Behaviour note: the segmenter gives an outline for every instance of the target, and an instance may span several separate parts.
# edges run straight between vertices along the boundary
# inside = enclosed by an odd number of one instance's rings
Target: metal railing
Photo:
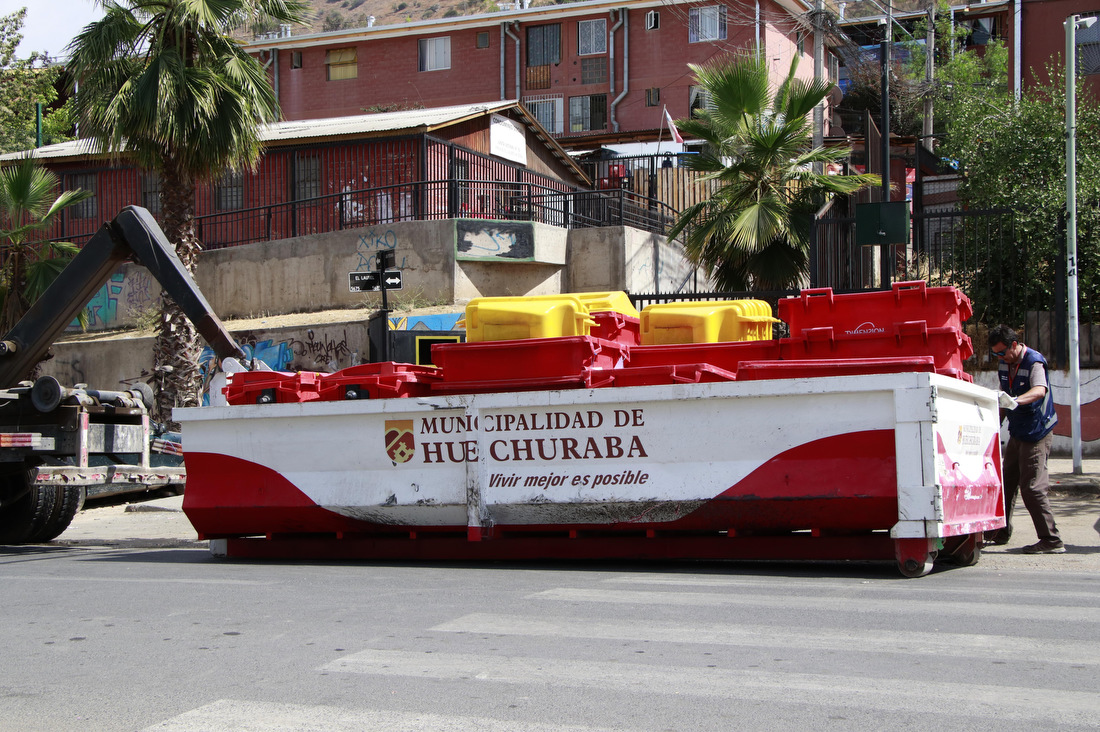
[[[667,205],[627,190],[563,191],[532,183],[452,179],[402,184],[342,192],[308,199],[211,214],[196,218],[198,235],[207,250],[404,221],[473,218],[536,222],[571,229],[605,226],[628,226],[663,235],[677,218],[677,212]]]

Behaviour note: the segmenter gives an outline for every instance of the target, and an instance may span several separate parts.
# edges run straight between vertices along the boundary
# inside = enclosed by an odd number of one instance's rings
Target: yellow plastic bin
[[[476,298],[467,303],[464,322],[467,334],[466,342],[479,342],[588,335],[594,322],[584,304],[575,295],[549,295],[541,296]]]
[[[639,313],[626,293],[621,291],[603,292],[568,293],[578,298],[586,307],[589,313],[602,312],[616,312],[631,318],[640,318]]]
[[[651,304],[641,312],[641,345],[666,345],[686,343],[707,343],[768,340],[772,339],[772,324],[780,321],[772,317],[770,304],[759,300],[735,300],[731,301],[703,301]]]

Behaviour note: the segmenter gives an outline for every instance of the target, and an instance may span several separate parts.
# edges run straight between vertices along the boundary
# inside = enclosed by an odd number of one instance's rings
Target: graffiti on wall
[[[121,272],[112,275],[106,284],[99,289],[88,304],[86,309],[89,317],[89,327],[108,325],[116,323],[118,319],[118,307],[119,295],[123,292],[124,276]],[[72,325],[80,327],[75,320]]]
[[[383,231],[372,228],[361,234],[360,233],[356,247],[356,254],[357,258],[355,271],[359,272],[366,271],[378,271],[378,253],[383,250],[395,250],[397,245],[397,236],[391,228]],[[405,269],[407,265],[407,257],[395,257],[395,266],[399,269]]]
[[[456,223],[456,246],[459,256],[469,258],[508,259],[530,260],[534,258],[534,239],[533,224],[526,222],[508,222],[484,221],[469,219],[458,219]]]

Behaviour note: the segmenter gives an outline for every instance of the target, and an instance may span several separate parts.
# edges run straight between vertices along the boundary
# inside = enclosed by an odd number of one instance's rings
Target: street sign
[[[386,290],[397,290],[402,289],[402,274],[401,269],[383,272],[349,272],[349,292],[376,292],[381,290],[380,283],[381,278]]]

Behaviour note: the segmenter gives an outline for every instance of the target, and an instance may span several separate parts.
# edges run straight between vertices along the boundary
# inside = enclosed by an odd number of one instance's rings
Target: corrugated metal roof
[[[332,118],[280,122],[266,126],[262,133],[262,139],[266,142],[326,137],[420,130],[427,131],[488,113],[499,112],[517,106],[515,101],[506,100],[501,102],[474,104],[428,109],[420,109]]]
[[[372,136],[383,134],[408,134],[425,133],[463,121],[488,114],[515,111],[531,132],[583,181],[589,181],[584,172],[526,110],[513,99],[494,102],[452,106],[320,119],[285,121],[264,126],[260,133],[263,142],[275,146],[306,140]],[[83,139],[41,147],[35,150],[0,155],[0,162],[16,160],[30,153],[36,158],[53,160],[94,157],[99,154],[92,140]]]

